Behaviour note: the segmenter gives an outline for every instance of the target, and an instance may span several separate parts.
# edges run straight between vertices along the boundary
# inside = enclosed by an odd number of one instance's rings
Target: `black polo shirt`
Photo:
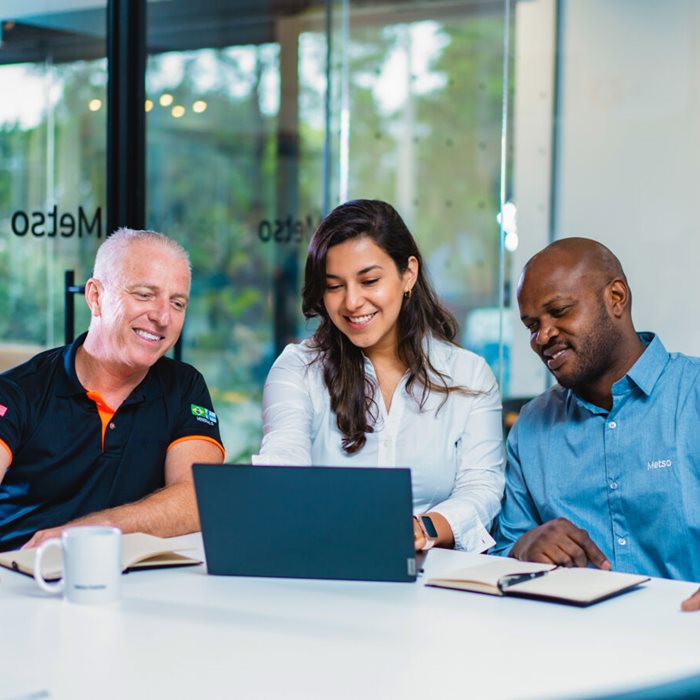
[[[168,447],[180,440],[193,438],[210,440],[222,449],[218,423],[204,378],[192,366],[166,358],[160,359],[104,426],[95,401],[87,395],[75,372],[75,353],[85,338],[85,333],[71,345],[42,352],[27,362],[0,375],[0,448],[10,451],[12,461],[0,485],[0,551],[18,548],[38,530],[61,525],[83,515],[135,501],[164,486],[164,462]]]

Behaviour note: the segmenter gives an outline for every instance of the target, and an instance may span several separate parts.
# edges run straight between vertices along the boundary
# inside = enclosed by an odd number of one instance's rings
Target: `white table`
[[[213,577],[202,567],[132,573],[124,576],[122,601],[107,607],[76,606],[40,592],[31,578],[0,569],[0,699],[40,697],[73,700],[87,698],[421,698],[545,698],[578,697],[639,687],[700,673],[700,613],[680,613],[680,601],[696,589],[695,584],[656,579],[637,590],[586,609],[424,587],[423,582],[404,584]],[[434,550],[425,565],[428,575],[468,565],[474,555]],[[198,536],[188,536],[181,542],[202,547]]]

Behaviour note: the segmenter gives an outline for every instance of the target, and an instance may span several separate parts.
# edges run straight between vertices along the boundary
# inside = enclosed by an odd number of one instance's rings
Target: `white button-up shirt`
[[[263,439],[259,455],[253,455],[253,464],[340,466],[394,466],[411,467],[414,513],[434,511],[444,516],[452,528],[456,548],[471,551],[484,551],[494,544],[487,529],[498,511],[503,490],[501,404],[495,377],[483,359],[467,350],[434,339],[429,342],[429,356],[433,366],[448,377],[448,384],[463,387],[473,394],[452,393],[446,398],[444,394],[432,392],[422,409],[415,398],[405,390],[405,376],[396,388],[388,414],[378,386],[374,395],[379,413],[375,431],[366,435],[368,441],[359,452],[349,455],[343,451],[335,414],[331,411],[329,395],[323,380],[321,362],[313,362],[317,354],[306,342],[287,346],[271,369],[266,382],[263,399]],[[364,371],[377,382],[374,368],[367,358]]]

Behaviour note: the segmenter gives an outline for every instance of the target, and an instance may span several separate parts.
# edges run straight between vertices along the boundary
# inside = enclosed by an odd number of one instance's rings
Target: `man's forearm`
[[[67,523],[67,525],[79,525],[102,524],[118,527],[123,533],[136,532],[143,532],[163,537],[169,537],[189,533],[200,529],[193,485],[190,481],[169,485],[136,502],[96,512]]]
[[[172,484],[136,502],[92,513],[69,522],[62,526],[38,531],[23,547],[36,547],[46,540],[55,537],[60,537],[62,530],[67,527],[85,525],[103,525],[117,527],[125,533],[142,532],[162,537],[170,537],[193,532],[200,529],[193,484],[187,481]]]

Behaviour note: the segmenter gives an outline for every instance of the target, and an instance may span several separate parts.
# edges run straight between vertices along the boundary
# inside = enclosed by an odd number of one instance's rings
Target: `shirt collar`
[[[76,338],[72,344],[65,346],[63,353],[63,372],[58,373],[57,386],[57,396],[85,395],[87,391],[78,378],[75,367],[75,361],[78,348],[85,342],[87,331]],[[163,390],[155,369],[158,364],[165,360],[161,357],[156,364],[150,368],[146,376],[125,400],[124,404],[136,403],[155,399],[163,395]]]
[[[157,399],[163,395],[163,390],[158,377],[157,367],[168,360],[161,357],[149,370],[146,376],[138,386],[136,387],[125,401],[124,404],[130,404]]]
[[[85,394],[86,390],[79,381],[75,368],[75,358],[79,347],[84,343],[87,333],[84,333],[79,336],[69,345],[65,346],[63,352],[62,363],[64,371],[57,374],[57,390],[56,392],[58,396],[69,396],[77,394]]]
[[[644,351],[629,371],[626,376],[613,385],[613,394],[618,384],[629,378],[646,396],[650,395],[655,384],[664,370],[669,360],[669,354],[658,337],[653,333],[643,332],[637,334],[646,347]]]
[[[635,386],[646,395],[650,395],[656,382],[662,373],[669,359],[669,355],[659,338],[654,333],[642,332],[637,334],[642,342],[646,347],[642,354],[626,374],[614,383],[611,390],[614,404],[632,391]],[[574,401],[596,415],[608,415],[609,411],[587,401],[574,393],[571,389],[567,389],[567,405]]]

